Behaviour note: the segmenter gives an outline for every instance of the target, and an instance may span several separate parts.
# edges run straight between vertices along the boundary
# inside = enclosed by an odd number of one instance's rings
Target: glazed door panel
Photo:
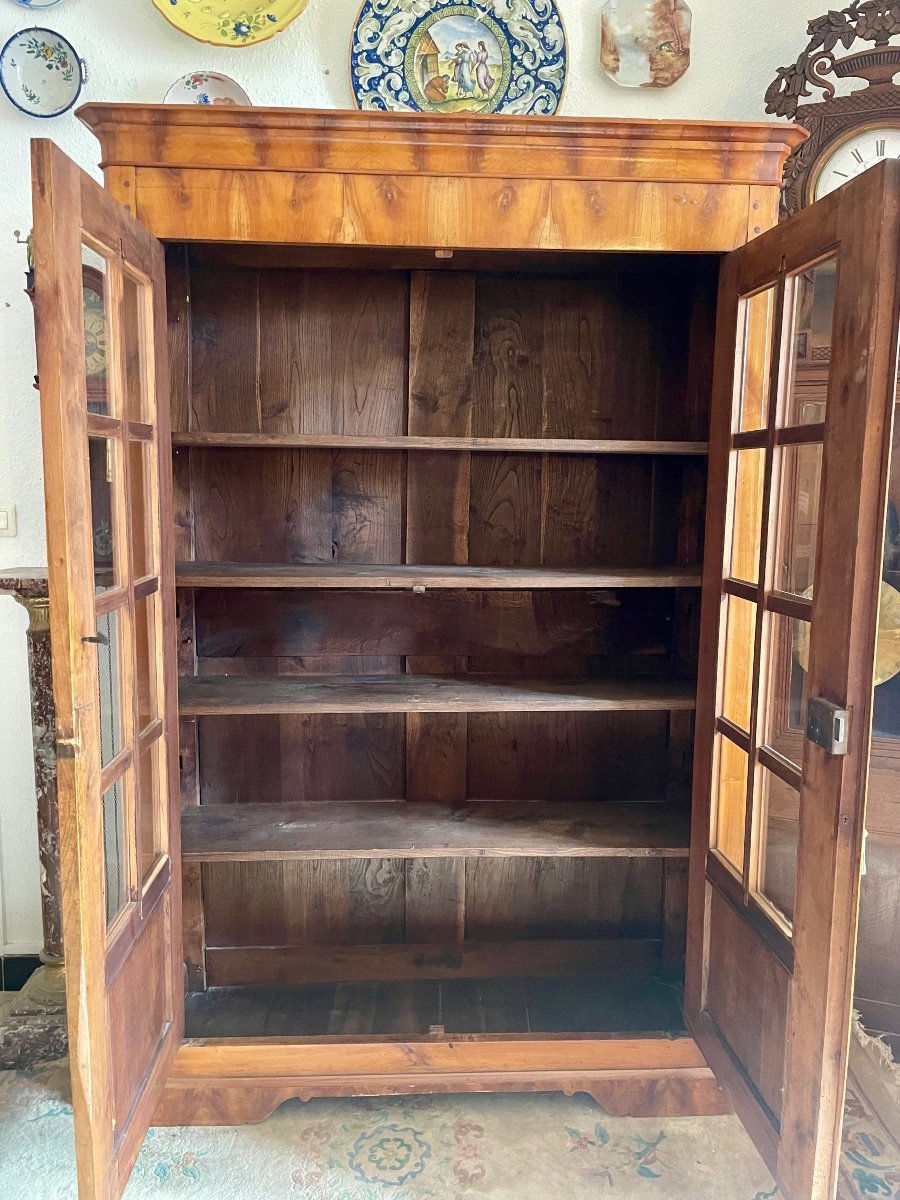
[[[873,696],[873,669],[897,349],[900,164],[893,162],[867,174],[726,258],[721,275],[698,716],[686,1016],[789,1200],[830,1200],[835,1191],[849,1034]],[[809,718],[818,716],[820,732],[806,730]]]
[[[46,140],[33,142],[36,308],[43,431],[55,699],[58,713],[58,769],[67,996],[79,1187],[81,1200],[110,1200],[121,1195],[184,1028],[180,956],[179,829],[176,799],[177,714],[169,647],[175,645],[168,372],[165,343],[163,248],[100,187]]]

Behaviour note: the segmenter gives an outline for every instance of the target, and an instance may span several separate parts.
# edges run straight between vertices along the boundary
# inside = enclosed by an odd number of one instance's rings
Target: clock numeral
[[[846,179],[850,177],[844,172],[834,169],[832,173]]]
[[[861,152],[857,149],[852,150],[852,157],[862,166],[864,161]]]
[[[878,157],[884,157],[886,153],[886,139],[882,138],[876,140],[876,153]]]

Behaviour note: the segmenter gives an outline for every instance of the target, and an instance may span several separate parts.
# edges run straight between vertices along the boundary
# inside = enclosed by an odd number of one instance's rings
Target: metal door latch
[[[826,750],[830,754],[835,756],[846,755],[847,749],[849,726],[849,712],[822,698],[812,698],[808,701],[806,735],[810,741]]]

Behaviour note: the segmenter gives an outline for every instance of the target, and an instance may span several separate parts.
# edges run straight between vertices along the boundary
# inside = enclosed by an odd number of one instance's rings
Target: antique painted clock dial
[[[782,209],[786,216],[824,196],[885,158],[900,158],[900,89],[892,80],[900,71],[900,45],[891,45],[890,38],[900,36],[900,7],[892,0],[856,0],[841,11],[834,10],[809,22],[810,42],[792,66],[780,68],[766,94],[766,111],[795,120],[809,130],[810,138],[790,157],[785,167]],[[864,80],[864,86],[838,96],[835,80]],[[824,99],[801,105],[802,98],[814,95],[812,88],[821,89]],[[840,58],[834,55],[838,47],[851,52]]]
[[[819,199],[885,158],[900,158],[900,125],[877,124],[869,127],[851,131],[845,139],[840,139],[823,152],[810,176],[808,195],[810,200]]]

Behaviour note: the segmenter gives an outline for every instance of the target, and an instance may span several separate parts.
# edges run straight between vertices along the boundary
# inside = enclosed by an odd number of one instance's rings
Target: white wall
[[[84,100],[159,102],[171,82],[191,69],[218,69],[239,80],[255,104],[352,108],[347,51],[359,0],[312,0],[308,9],[285,33],[260,46],[237,49],[205,47],[173,29],[147,0],[67,0],[46,11],[29,10],[7,0],[0,0],[0,44],[18,29],[32,24],[49,25],[68,37],[88,63],[90,74]],[[569,37],[569,81],[561,112],[573,115],[735,119],[762,119],[764,92],[777,67],[792,62],[806,42],[806,22],[827,7],[821,0],[744,0],[739,6],[718,0],[690,0],[694,12],[693,66],[671,90],[625,90],[610,82],[598,68],[600,0],[557,0]],[[21,115],[0,95],[0,442],[0,502],[17,504],[19,537],[0,540],[0,577],[11,569],[45,562],[38,400],[31,383],[35,372],[31,307],[22,292],[24,257],[11,232],[30,229],[28,142],[34,136],[50,137],[85,167],[94,171],[98,153],[95,141],[72,113],[46,122]],[[0,950],[27,951],[41,945],[37,857],[23,613],[12,600],[0,598]]]

